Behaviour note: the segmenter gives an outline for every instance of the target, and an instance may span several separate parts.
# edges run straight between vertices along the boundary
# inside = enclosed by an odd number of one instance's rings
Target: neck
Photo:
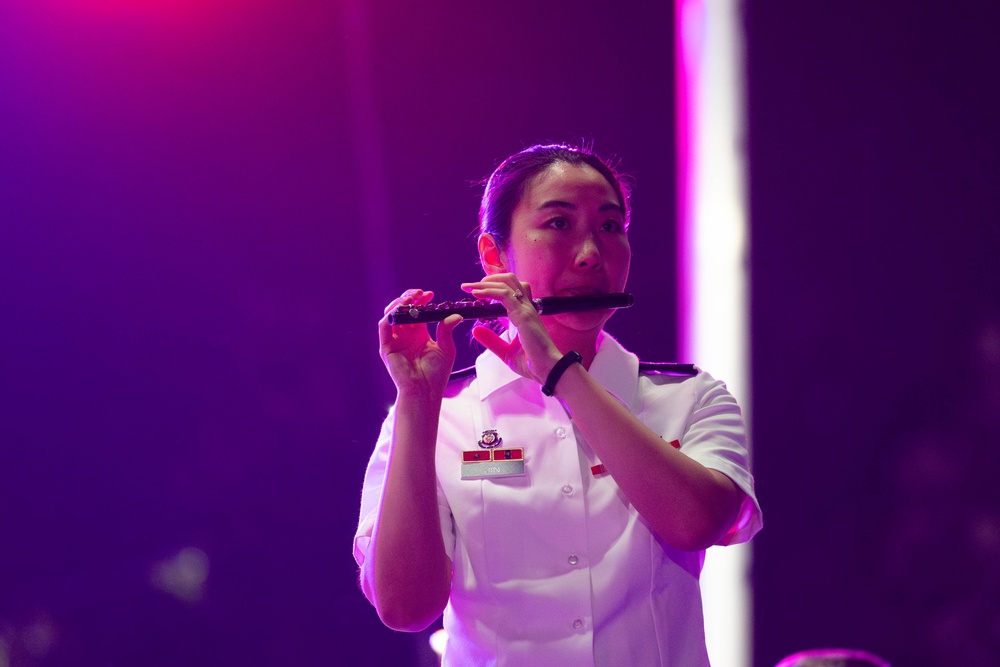
[[[578,330],[560,326],[553,322],[548,328],[550,334],[559,350],[564,354],[571,350],[578,352],[583,358],[583,364],[588,370],[597,352],[597,340],[602,330],[602,326],[592,329]]]

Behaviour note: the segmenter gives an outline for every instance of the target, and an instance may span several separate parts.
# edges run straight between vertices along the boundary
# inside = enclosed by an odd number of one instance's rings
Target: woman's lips
[[[582,286],[581,287],[565,288],[558,291],[557,294],[563,296],[587,296],[607,293],[607,290],[598,287]]]

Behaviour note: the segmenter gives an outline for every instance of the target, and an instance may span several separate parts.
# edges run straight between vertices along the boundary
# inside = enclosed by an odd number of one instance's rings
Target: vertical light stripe
[[[742,61],[743,55],[737,3],[733,0],[675,0],[678,175],[678,211],[680,359],[690,360],[725,381],[742,405],[749,424],[750,402],[747,368],[747,247],[743,129],[744,125]],[[750,550],[748,546],[709,549],[702,580],[709,654],[714,667],[746,667],[751,663],[749,566]]]

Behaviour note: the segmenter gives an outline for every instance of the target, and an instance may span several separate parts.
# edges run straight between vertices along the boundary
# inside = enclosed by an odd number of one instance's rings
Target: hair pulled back
[[[630,216],[629,199],[629,188],[623,177],[611,165],[588,148],[557,144],[531,146],[509,157],[501,163],[487,180],[479,212],[479,232],[491,234],[501,249],[505,250],[509,247],[513,212],[520,201],[529,182],[537,175],[552,165],[558,163],[564,163],[576,166],[589,166],[602,175],[613,188],[624,215],[625,224],[628,225]]]

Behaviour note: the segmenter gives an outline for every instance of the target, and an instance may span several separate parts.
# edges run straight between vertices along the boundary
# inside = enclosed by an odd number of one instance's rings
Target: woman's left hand
[[[520,282],[513,273],[500,273],[484,277],[482,281],[462,284],[462,289],[480,299],[489,299],[503,304],[507,312],[507,317],[518,332],[509,343],[488,327],[480,326],[474,328],[472,334],[474,338],[499,357],[516,373],[542,383],[562,354],[546,329],[537,310],[532,303],[530,284]]]

